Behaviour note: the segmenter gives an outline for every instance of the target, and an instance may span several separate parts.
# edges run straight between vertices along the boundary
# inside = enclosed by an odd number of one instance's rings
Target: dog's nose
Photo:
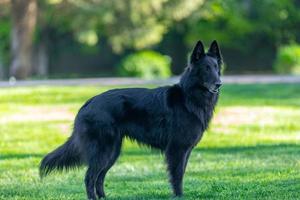
[[[218,89],[223,85],[221,83],[216,83],[216,88]]]

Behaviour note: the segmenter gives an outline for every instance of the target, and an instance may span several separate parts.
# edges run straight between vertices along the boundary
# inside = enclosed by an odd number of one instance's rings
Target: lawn
[[[184,181],[185,196],[181,199],[300,199],[300,84],[266,84],[264,85],[225,85],[222,89],[221,97],[210,128],[205,134],[201,142],[193,152],[190,159]],[[54,174],[41,180],[38,171],[39,162],[45,154],[64,142],[71,131],[73,119],[80,106],[90,97],[109,89],[108,87],[91,87],[76,86],[72,87],[47,87],[1,88],[0,93],[0,199],[71,199],[86,199],[83,181],[85,167],[63,174]],[[121,199],[131,200],[136,199],[171,199],[171,194],[164,165],[163,156],[156,152],[126,141],[120,158],[107,175],[105,186],[108,200]]]

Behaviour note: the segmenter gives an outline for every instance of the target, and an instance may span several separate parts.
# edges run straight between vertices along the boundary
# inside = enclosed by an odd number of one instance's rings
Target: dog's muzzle
[[[220,81],[219,83],[213,84],[203,83],[203,85],[209,92],[214,93],[214,94],[219,92],[219,90],[222,85],[222,84]]]

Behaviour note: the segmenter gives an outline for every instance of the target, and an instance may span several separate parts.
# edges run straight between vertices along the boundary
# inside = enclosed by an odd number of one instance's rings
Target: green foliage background
[[[127,76],[139,77],[147,79],[162,78],[167,78],[171,76],[171,72],[170,68],[171,60],[168,56],[165,56],[153,51],[142,51],[137,53],[129,55],[123,59],[119,67],[119,71],[120,75]]]
[[[295,44],[291,44],[291,45],[282,46],[279,50],[274,67],[276,72],[278,73],[285,74],[300,74],[300,45]]]
[[[39,13],[36,34],[34,40],[37,47],[40,42],[46,43],[49,50],[51,72],[63,67],[68,69],[71,73],[73,69],[73,63],[61,64],[56,62],[67,53],[88,57],[92,55],[100,55],[101,61],[107,59],[104,66],[98,65],[102,74],[106,74],[107,69],[116,72],[111,69],[117,66],[116,59],[120,60],[125,56],[135,51],[148,50],[153,50],[172,57],[172,73],[179,74],[185,66],[186,56],[196,41],[202,39],[207,45],[214,39],[219,41],[229,72],[244,73],[248,71],[261,72],[271,72],[279,48],[290,43],[300,43],[300,33],[299,29],[300,19],[300,2],[295,0],[230,0],[226,1],[218,0],[146,0],[142,1],[136,0],[42,0],[38,1]],[[10,5],[5,5],[0,7],[0,59],[7,69],[10,61],[9,53],[10,35]],[[92,69],[90,73],[96,70]]]

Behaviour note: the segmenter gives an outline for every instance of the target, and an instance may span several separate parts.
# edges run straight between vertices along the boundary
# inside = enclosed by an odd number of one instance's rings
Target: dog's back
[[[166,146],[169,135],[171,125],[170,122],[175,120],[170,119],[175,116],[173,116],[171,108],[167,106],[167,100],[168,90],[172,87],[170,86],[151,89],[135,88],[111,90],[95,97],[79,111],[75,121],[75,132],[79,134],[81,139],[87,137],[91,134],[93,137],[101,139],[102,135],[100,134],[108,134],[104,131],[103,133],[98,131],[94,134],[95,130],[101,130],[104,126],[108,129],[114,129],[110,132],[117,138],[122,138],[125,136],[135,140],[140,143],[163,150]]]

